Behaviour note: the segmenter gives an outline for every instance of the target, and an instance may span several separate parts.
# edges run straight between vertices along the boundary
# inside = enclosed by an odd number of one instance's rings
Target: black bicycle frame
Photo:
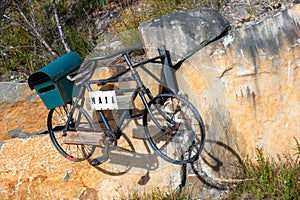
[[[160,125],[149,108],[148,103],[152,101],[154,97],[153,96],[150,91],[143,83],[138,73],[135,68],[142,66],[147,63],[161,63],[165,57],[165,55],[161,55],[137,64],[134,66],[129,58],[128,54],[124,53],[123,56],[129,68],[126,69],[111,77],[107,79],[93,80],[89,80],[82,84],[81,83],[80,89],[69,116],[67,123],[68,124],[70,123],[76,107],[78,107],[80,100],[84,101],[84,96],[85,90],[92,91],[91,85],[95,84],[100,86],[109,83],[124,82],[131,81],[135,81],[137,85],[134,91],[132,96],[133,100],[139,95],[147,112],[154,123],[161,131],[166,132],[167,128]],[[113,132],[113,137],[118,139],[121,135],[120,130],[123,123],[126,118],[126,111],[123,111],[119,119],[116,127]],[[97,112],[101,118],[103,123],[105,127],[108,131],[112,131],[112,130],[102,110],[98,110]],[[131,73],[131,77],[119,77],[130,71]],[[161,112],[160,112],[167,121],[172,122],[170,118]],[[87,65],[92,61],[96,61],[98,59],[94,58],[84,63]],[[68,129],[67,125],[64,130],[64,134]],[[146,96],[149,98],[149,102],[147,101]],[[97,58],[102,60],[102,57]],[[161,61],[157,61],[159,58]]]

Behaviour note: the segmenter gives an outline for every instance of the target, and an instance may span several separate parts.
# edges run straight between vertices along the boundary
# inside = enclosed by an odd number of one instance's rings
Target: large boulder
[[[189,57],[190,56],[202,47],[215,40],[223,34],[229,29],[229,24],[227,20],[221,16],[218,11],[210,8],[197,8],[192,10],[185,10],[177,11],[165,16],[147,21],[142,23],[139,27],[147,54],[149,57],[157,55],[157,48],[158,48],[164,45],[171,55],[171,59],[174,64]]]
[[[0,143],[0,195],[2,199],[98,199],[105,200],[126,198],[130,194],[137,192],[142,193],[146,191],[151,191],[155,188],[160,188],[161,191],[168,191],[180,183],[181,177],[177,177],[178,171],[178,166],[171,165],[159,159],[156,154],[147,152],[147,148],[141,140],[133,141],[136,150],[135,154],[127,153],[120,154],[117,150],[112,151],[111,158],[109,161],[97,167],[93,167],[85,161],[77,163],[71,162],[60,155],[53,145],[48,135],[44,136],[37,136],[24,139],[16,138]]]
[[[264,149],[266,154],[272,157],[279,155],[295,153],[296,140],[300,141],[299,135],[300,131],[299,77],[300,53],[299,43],[300,23],[300,5],[296,4],[292,9],[283,12],[247,27],[230,31],[224,35],[227,28],[226,20],[222,19],[218,13],[210,9],[198,9],[190,11],[181,11],[144,23],[139,27],[146,50],[149,57],[157,56],[157,47],[165,46],[170,55],[175,68],[172,73],[175,84],[180,93],[185,95],[198,108],[206,126],[207,142],[200,163],[204,165],[203,159],[208,164],[205,169],[209,177],[215,177],[229,181],[238,173],[242,172],[237,167],[241,162],[241,157],[246,155],[255,159],[256,148]],[[207,14],[209,20],[197,19],[203,12]],[[162,70],[157,72],[157,77],[162,77]],[[189,170],[190,179],[193,175],[193,171]]]
[[[243,155],[255,156],[255,148],[262,148],[271,156],[287,153],[294,154],[296,143],[295,139],[299,141],[300,125],[300,107],[299,100],[300,82],[299,78],[300,52],[299,44],[300,26],[300,5],[296,4],[292,9],[283,12],[251,26],[233,31],[222,38],[208,45],[197,52],[184,62],[182,66],[176,71],[176,77],[180,90],[184,91],[199,109],[205,121],[208,139],[224,142]],[[207,148],[213,149],[213,146],[207,145]]]

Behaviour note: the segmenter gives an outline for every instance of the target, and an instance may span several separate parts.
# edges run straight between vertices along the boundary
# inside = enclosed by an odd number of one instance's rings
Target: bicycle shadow
[[[145,137],[140,137],[135,133],[144,133],[144,127],[138,123],[131,119],[128,119],[126,123],[123,124],[122,129],[122,135],[118,142],[117,147],[113,148],[109,151],[109,160],[106,162],[98,166],[94,166],[97,170],[105,174],[112,176],[121,176],[128,173],[142,174],[138,182],[139,185],[146,185],[150,179],[150,172],[162,167],[164,167],[165,162],[161,162],[161,161],[156,153],[152,151]],[[95,157],[103,154],[103,148],[97,148],[95,152],[92,157],[87,160],[90,161]],[[129,131],[131,129],[130,133],[124,133]]]
[[[134,169],[138,171],[143,171],[140,169],[146,169],[148,173],[149,171],[157,169],[159,166],[158,156],[154,153],[151,153],[150,149],[148,145],[144,139],[138,144],[137,142],[133,143],[131,138],[130,140],[127,135],[123,133],[119,143],[122,143],[115,147],[112,147],[109,152],[109,160],[106,162],[98,166],[94,166],[95,168],[103,173],[113,176],[119,176],[123,175],[127,173],[134,168]],[[93,156],[101,155],[103,152],[103,148],[97,148]],[[144,146],[145,151],[141,152],[141,146]],[[137,145],[139,145],[139,151],[135,150]],[[92,156],[89,161],[93,159]]]
[[[105,174],[112,176],[121,176],[133,170],[137,171],[140,173],[145,173],[137,184],[144,185],[151,179],[149,173],[159,167],[158,155],[151,150],[147,143],[145,137],[143,138],[135,137],[133,132],[138,133],[144,133],[143,125],[131,117],[134,115],[141,115],[144,110],[140,110],[138,106],[134,107],[126,111],[126,119],[120,128],[122,135],[118,142],[117,146],[110,148],[109,155],[109,160],[102,164],[94,167],[99,171]],[[116,128],[119,119],[123,111],[113,110],[109,110],[104,113],[109,119],[112,130]],[[103,90],[115,90],[127,88],[131,87],[127,85],[109,85],[100,89]],[[98,147],[93,154],[88,160],[88,162],[99,156],[103,155],[104,149],[103,147]],[[93,120],[97,121],[101,121],[101,117],[100,117],[95,113],[93,113]],[[137,125],[134,128],[132,124]]]
[[[182,166],[181,173],[181,188],[185,187],[187,180],[190,176],[196,176],[201,182],[210,187],[223,190],[227,189],[237,182],[243,179],[244,173],[244,165],[242,160],[238,153],[231,147],[227,144],[219,140],[207,139],[203,150],[197,160],[190,164]],[[122,131],[132,130],[130,134],[126,134],[123,132],[122,136],[116,148],[112,148],[109,154],[109,160],[101,165],[94,167],[98,170],[103,173],[113,176],[121,176],[131,171],[136,170],[143,174],[138,182],[141,185],[146,185],[150,178],[149,172],[162,167],[158,155],[150,149],[143,133],[143,126],[139,126],[134,128],[129,124],[135,120],[129,120],[127,123],[123,124]],[[99,148],[96,151],[96,155],[101,155],[103,149]]]
[[[228,145],[221,141],[213,140],[206,140],[206,143],[204,149],[197,160],[192,163],[190,168],[186,167],[187,176],[195,175],[201,182],[210,187],[222,190],[227,189],[231,187],[238,182],[242,180],[245,174],[245,167],[243,162],[241,158],[237,152],[232,148]]]

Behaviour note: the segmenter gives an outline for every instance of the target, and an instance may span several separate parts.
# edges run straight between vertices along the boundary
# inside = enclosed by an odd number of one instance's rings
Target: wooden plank
[[[116,96],[117,100],[118,108],[120,109],[131,109],[133,108],[131,100],[131,96],[117,96],[117,98]]]
[[[103,139],[105,136],[103,132],[97,132],[79,131],[69,131],[68,130],[67,135],[64,141],[64,144],[68,144],[83,145],[93,145],[98,146],[102,144]]]

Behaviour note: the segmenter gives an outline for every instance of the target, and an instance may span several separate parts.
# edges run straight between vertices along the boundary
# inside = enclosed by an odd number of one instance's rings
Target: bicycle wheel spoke
[[[170,162],[177,164],[182,164],[187,162],[191,162],[196,159],[203,148],[205,135],[203,122],[197,110],[186,100],[180,97],[170,94],[162,94],[152,100],[149,104],[150,109],[154,118],[153,120],[146,112],[144,116],[144,129],[148,140],[151,145],[161,157]],[[160,124],[160,126],[165,128],[165,132],[163,132],[157,128],[158,133],[153,134],[153,128],[156,124]]]
[[[94,130],[93,125],[87,114],[86,114],[82,108],[76,108],[73,114],[73,116],[69,116],[72,107],[73,106],[69,105],[58,107],[49,111],[47,125],[48,123],[48,129],[51,140],[58,151],[65,157],[73,161],[79,162],[85,160],[93,154],[95,147],[91,145],[75,144],[65,142],[68,135],[68,131],[73,130],[71,131],[76,131],[79,127],[84,127],[87,129]],[[69,121],[69,124],[66,123]]]

